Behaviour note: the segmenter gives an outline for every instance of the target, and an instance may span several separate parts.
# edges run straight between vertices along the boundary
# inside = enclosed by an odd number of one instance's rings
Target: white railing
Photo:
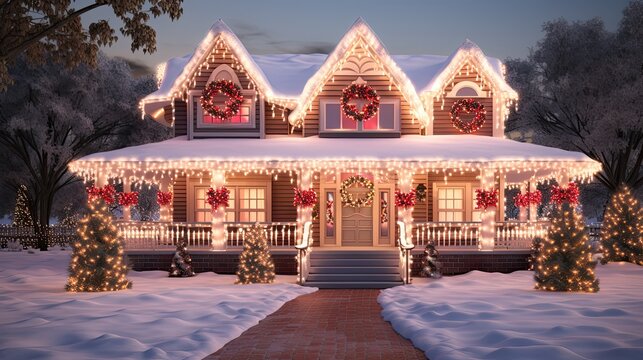
[[[505,221],[505,222],[496,222],[495,240],[494,247],[496,249],[530,249],[534,238],[537,237],[544,237],[546,236],[549,223],[541,221],[533,222]]]
[[[210,249],[212,235],[210,223],[192,223],[178,222],[172,223],[150,222],[116,222],[120,234],[123,238],[126,249],[174,249],[179,242],[186,242],[190,248]],[[297,230],[296,223],[280,223],[262,223],[271,247],[286,247],[293,246],[296,242]],[[225,223],[224,234],[228,247],[239,247],[244,244],[246,230],[253,224],[247,223]]]
[[[431,241],[437,248],[463,248],[478,249],[478,243],[480,222],[419,222],[413,224],[413,243],[419,246],[425,246]]]
[[[474,250],[479,248],[480,222],[421,222],[413,224],[413,243],[422,247],[431,242],[438,248],[447,249],[470,249]],[[496,222],[494,248],[497,249],[530,249],[533,237],[542,237],[546,235],[547,228],[549,223],[540,221],[535,222],[504,221],[506,222]]]

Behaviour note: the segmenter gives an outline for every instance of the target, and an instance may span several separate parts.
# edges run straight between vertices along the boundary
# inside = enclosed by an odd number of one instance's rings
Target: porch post
[[[529,216],[528,221],[533,222],[537,221],[537,205],[530,202],[529,209]],[[534,181],[530,181],[528,186],[529,190],[529,192],[533,192],[537,190],[536,184]]]
[[[485,251],[493,251],[495,244],[495,227],[496,223],[495,219],[496,215],[496,208],[492,207],[482,211],[481,218],[481,228],[479,234],[480,250]],[[482,190],[493,190],[495,187],[494,169],[481,169],[480,186]]]
[[[131,221],[131,207],[129,206],[123,206],[122,209],[122,220],[127,222]],[[129,178],[126,174],[122,179],[123,188],[123,192],[131,192],[131,183]]]
[[[403,222],[405,226],[406,232],[406,242],[411,244],[412,240],[413,212],[413,208],[408,208],[398,207],[397,212],[398,220]],[[412,184],[414,171],[408,170],[400,170],[398,174],[398,182],[397,186],[400,191],[404,193],[409,193],[413,188]]]
[[[217,209],[212,212],[211,227],[211,250],[226,250],[227,242],[225,236],[225,209]],[[211,187],[215,189],[225,185],[225,171],[219,170],[211,170]]]
[[[160,216],[160,222],[173,222],[172,205],[168,206],[160,206],[159,212]],[[158,185],[159,191],[166,192],[172,190],[172,179],[169,177],[162,177]]]
[[[312,207],[308,207],[304,208],[300,207],[297,207],[297,232],[298,234],[297,239],[298,243],[301,243],[303,234],[303,227],[305,223],[312,220]],[[308,189],[313,187],[313,174],[312,170],[302,168],[299,172],[298,181],[300,189]]]
[[[529,208],[524,207],[520,207],[519,210],[519,221],[522,222],[526,222],[528,219],[528,211],[532,210],[531,209],[531,205]],[[520,192],[521,194],[525,194],[530,188],[527,183],[522,183],[520,187]]]

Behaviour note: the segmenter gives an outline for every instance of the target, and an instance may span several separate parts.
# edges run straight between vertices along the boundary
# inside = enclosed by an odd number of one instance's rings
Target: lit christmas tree
[[[582,215],[567,201],[555,207],[551,219],[551,224],[547,236],[541,247],[534,272],[536,283],[535,288],[550,291],[574,291],[597,292],[599,288],[599,282],[594,273],[596,262],[592,261],[592,254]]]
[[[108,207],[103,200],[94,200],[89,203],[89,213],[79,223],[78,233],[81,239],[73,243],[73,253],[69,268],[69,274],[66,291],[81,291],[88,292],[121,290],[131,288],[132,284],[126,277],[128,269],[123,262],[123,250],[121,240],[118,235],[118,231],[112,222]]]
[[[643,265],[643,211],[638,201],[627,187],[623,187],[616,193],[612,197],[611,201],[606,210],[600,236],[601,236],[601,245],[603,256],[601,263],[624,261]]]
[[[13,215],[13,226],[20,226],[22,227],[33,226],[33,221],[28,206],[27,187],[24,185],[20,185],[17,192],[16,198],[16,202]]]
[[[243,250],[240,256],[239,267],[237,273],[238,279],[235,283],[239,284],[262,283],[273,283],[275,276],[274,263],[270,254],[267,238],[263,228],[257,222],[245,232],[245,237]]]
[[[180,242],[182,243],[177,244],[177,248],[175,253],[173,257],[170,271],[169,276],[172,277],[191,277],[196,275],[192,267],[191,262],[191,257],[187,249],[187,244],[184,242]]]

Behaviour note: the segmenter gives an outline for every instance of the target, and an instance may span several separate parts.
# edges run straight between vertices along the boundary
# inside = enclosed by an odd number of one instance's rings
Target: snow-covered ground
[[[522,271],[509,274],[474,272],[463,275],[436,280],[414,279],[415,284],[383,290],[378,299],[383,308],[383,317],[392,323],[397,332],[409,339],[432,360],[452,359],[611,359],[643,359],[643,267],[625,263],[597,265],[597,273],[600,279],[600,292],[592,294],[582,293],[556,293],[533,290],[532,272]]]
[[[295,285],[295,276],[277,276],[277,283],[268,285],[233,285],[235,276],[204,273],[192,278],[167,278],[167,272],[130,272],[128,277],[135,284],[131,290],[107,293],[66,293],[64,288],[70,251],[59,251],[32,254],[0,252],[0,359],[200,359],[218,349],[295,297],[315,291],[316,289]]]

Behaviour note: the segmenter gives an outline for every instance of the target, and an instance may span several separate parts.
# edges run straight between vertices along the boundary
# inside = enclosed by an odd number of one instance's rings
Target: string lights
[[[273,283],[275,276],[275,269],[273,260],[270,254],[269,247],[265,232],[263,227],[257,223],[246,230],[243,248],[239,260],[239,265],[237,273],[237,284],[265,283]]]
[[[624,261],[643,265],[643,211],[638,200],[633,195],[627,186],[623,186],[613,195],[605,213],[600,235],[601,239],[601,247],[603,255],[601,263]]]

